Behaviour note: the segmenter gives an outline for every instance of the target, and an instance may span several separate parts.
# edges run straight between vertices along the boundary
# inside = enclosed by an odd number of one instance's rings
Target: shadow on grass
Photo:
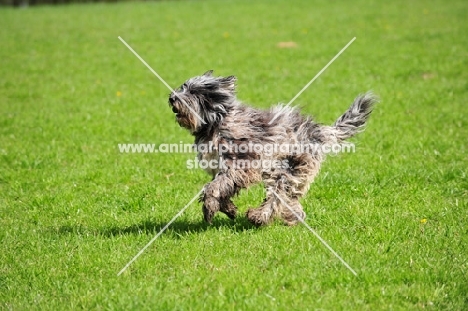
[[[99,228],[87,228],[81,225],[75,226],[65,225],[53,230],[57,234],[92,235],[99,235],[109,237],[121,235],[144,234],[157,234],[168,222],[155,221],[151,219],[141,221],[140,223],[124,226],[110,226]],[[203,221],[196,221],[176,220],[169,226],[163,234],[166,235],[170,235],[176,238],[183,234],[198,233],[210,230],[217,230],[222,229],[234,232],[240,232],[258,229],[245,218],[239,216],[235,221],[226,218],[214,219],[212,224],[208,224]]]
[[[234,232],[240,232],[257,228],[244,218],[239,218],[233,221],[229,219],[215,219],[211,225],[203,221],[194,222],[192,221],[175,221],[166,229],[165,233],[176,233],[176,236],[187,233],[198,233],[210,230],[217,230],[222,228]],[[147,220],[125,227],[121,227],[115,226],[101,229],[101,234],[107,236],[111,236],[133,234],[157,234],[163,227],[167,225],[167,222],[156,222],[152,220]]]

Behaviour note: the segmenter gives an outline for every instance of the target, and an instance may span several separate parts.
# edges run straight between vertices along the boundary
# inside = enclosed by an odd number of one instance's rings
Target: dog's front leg
[[[236,208],[230,199],[236,192],[236,186],[234,182],[228,177],[228,173],[224,172],[219,172],[212,181],[205,186],[204,194],[202,199],[203,203],[203,210],[204,218],[206,222],[211,223],[212,219],[216,212],[221,211],[227,215],[232,219],[236,216]]]

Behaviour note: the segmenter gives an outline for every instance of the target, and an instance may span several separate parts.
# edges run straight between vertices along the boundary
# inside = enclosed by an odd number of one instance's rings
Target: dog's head
[[[170,94],[169,99],[169,104],[176,116],[176,120],[180,126],[189,129],[192,134],[199,132],[204,126],[213,126],[219,124],[236,103],[235,90],[235,85],[236,79],[234,76],[224,77],[212,77],[213,70],[211,70],[200,76],[194,77],[188,80],[180,87]]]

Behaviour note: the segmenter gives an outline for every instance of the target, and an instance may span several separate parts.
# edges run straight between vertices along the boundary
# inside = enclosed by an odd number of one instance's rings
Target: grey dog
[[[263,182],[266,189],[266,197],[260,207],[248,210],[246,215],[249,221],[258,226],[267,224],[276,218],[281,218],[286,225],[293,225],[306,217],[299,200],[308,191],[310,184],[318,173],[326,154],[324,146],[343,143],[347,139],[362,131],[377,99],[371,92],[358,96],[347,111],[330,126],[322,125],[315,122],[308,116],[303,116],[297,108],[281,105],[276,106],[267,111],[256,109],[242,104],[237,98],[235,92],[235,76],[221,77],[214,77],[210,70],[204,74],[187,80],[182,86],[170,94],[169,103],[180,126],[188,129],[195,138],[195,145],[199,151],[197,159],[217,163],[217,167],[208,167],[207,170],[213,177],[212,181],[205,185],[204,192],[200,199],[203,203],[204,220],[211,223],[216,212],[221,211],[233,220],[236,216],[237,208],[230,199],[242,190],[256,183]],[[299,146],[302,148],[283,148],[285,146]]]

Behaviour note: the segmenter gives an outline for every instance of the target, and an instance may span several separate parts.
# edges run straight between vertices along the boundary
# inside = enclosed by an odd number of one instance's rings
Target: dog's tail
[[[335,121],[331,128],[334,136],[338,142],[343,141],[357,134],[363,130],[366,123],[372,111],[374,104],[378,102],[378,99],[373,93],[369,92],[363,95],[359,95],[354,101],[347,111]]]

